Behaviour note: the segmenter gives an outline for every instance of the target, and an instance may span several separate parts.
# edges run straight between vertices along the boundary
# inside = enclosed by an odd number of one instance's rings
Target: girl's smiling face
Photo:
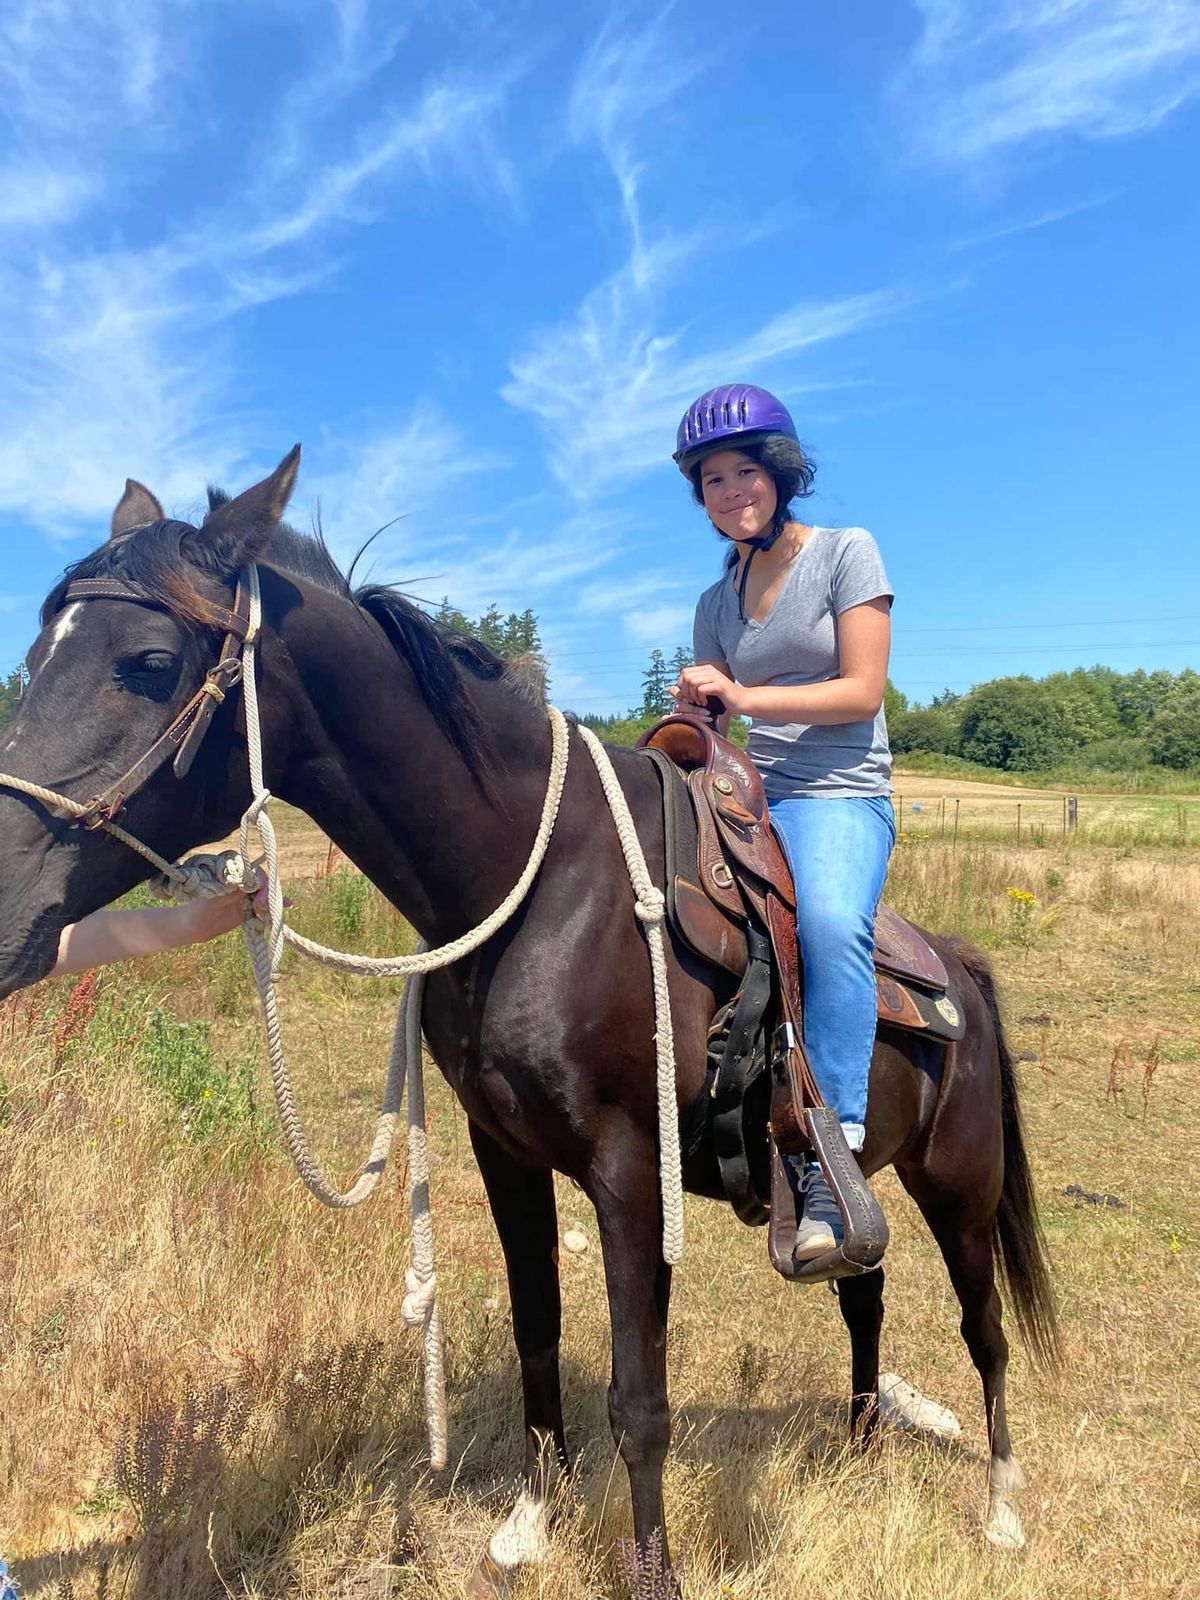
[[[770,473],[750,455],[733,449],[714,451],[703,459],[700,471],[700,484],[705,509],[716,528],[730,540],[741,541],[757,538],[771,526],[777,510],[778,497],[774,481]]]

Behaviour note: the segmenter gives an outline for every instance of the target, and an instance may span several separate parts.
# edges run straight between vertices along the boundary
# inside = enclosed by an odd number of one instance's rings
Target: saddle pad
[[[876,971],[877,1018],[880,1022],[902,1029],[926,1033],[948,1042],[955,1042],[965,1035],[965,1017],[955,992],[951,990],[933,993]]]
[[[881,903],[876,913],[874,932],[875,939],[874,958],[876,967],[903,980],[914,982],[933,990],[944,991],[948,984],[948,975],[940,957],[914,927],[889,906]]]

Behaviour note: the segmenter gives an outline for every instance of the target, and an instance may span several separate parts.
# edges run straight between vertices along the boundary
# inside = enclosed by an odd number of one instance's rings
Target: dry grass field
[[[0,1542],[26,1595],[142,1600],[409,1600],[457,1597],[491,1527],[508,1511],[519,1467],[520,1412],[499,1251],[469,1152],[464,1121],[436,1074],[430,1076],[435,1222],[450,1348],[451,1468],[435,1479],[426,1472],[415,1345],[397,1313],[408,1249],[402,1167],[369,1206],[349,1215],[325,1213],[290,1174],[273,1125],[244,956],[235,939],[15,996],[0,1011]],[[1015,1342],[1009,1389],[1015,1447],[1027,1473],[1025,1556],[999,1555],[981,1542],[986,1460],[980,1400],[945,1273],[917,1215],[889,1174],[878,1185],[892,1223],[883,1364],[958,1413],[964,1433],[950,1446],[892,1430],[864,1457],[846,1448],[848,1344],[831,1294],[788,1287],[769,1270],[763,1237],[711,1203],[689,1202],[687,1251],[676,1281],[669,1351],[675,1426],[666,1497],[689,1600],[955,1600],[978,1596],[1058,1600],[1200,1596],[1200,1237],[1194,1166],[1200,1116],[1200,863],[1187,850],[1084,843],[1027,848],[916,837],[906,826],[888,894],[917,921],[966,932],[994,953],[1021,1075],[1027,1128],[1061,1305],[1067,1359],[1058,1375],[1038,1372]],[[564,1254],[566,1415],[580,1470],[562,1506],[551,1565],[521,1582],[517,1596],[620,1598],[628,1494],[606,1423],[607,1320],[595,1227],[582,1196],[563,1184],[559,1218],[592,1240],[583,1254]],[[345,1174],[362,1158],[381,1081],[395,993],[288,960],[281,986],[299,1095],[327,1161]],[[402,949],[409,935],[358,876],[328,857],[324,843],[294,818],[282,833],[297,926],[354,949]]]
[[[1046,844],[1062,842],[1067,830],[1066,798],[1070,792],[904,771],[895,773],[895,800],[900,826],[905,832],[954,841],[957,821],[958,838],[988,839],[994,842]],[[1200,845],[1200,796],[1086,792],[1077,796],[1076,843],[1147,846]]]

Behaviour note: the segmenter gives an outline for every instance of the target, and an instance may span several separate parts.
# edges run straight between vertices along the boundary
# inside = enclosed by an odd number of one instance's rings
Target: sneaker
[[[815,1161],[807,1169],[801,1188],[803,1214],[797,1230],[793,1255],[795,1260],[803,1262],[811,1260],[835,1250],[844,1238],[844,1227],[839,1209],[821,1167]]]

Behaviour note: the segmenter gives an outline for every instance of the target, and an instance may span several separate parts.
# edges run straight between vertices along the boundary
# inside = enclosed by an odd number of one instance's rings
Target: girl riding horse
[[[730,543],[722,578],[701,595],[694,620],[695,665],[683,670],[673,691],[678,701],[703,705],[710,696],[752,722],[747,752],[762,774],[772,821],[787,854],[796,888],[797,933],[804,969],[804,1044],[822,1097],[838,1114],[849,1149],[863,1150],[868,1078],[877,1027],[872,925],[896,834],[890,794],[890,754],[882,704],[888,666],[892,593],[877,546],[864,529],[817,527],[792,519],[790,502],[811,492],[813,472],[786,407],[765,389],[728,384],[705,393],[687,410],[679,426],[674,458],[718,534]],[[796,1260],[814,1260],[842,1242],[842,1217],[818,1163],[799,1168],[802,1207],[795,1245]]]

